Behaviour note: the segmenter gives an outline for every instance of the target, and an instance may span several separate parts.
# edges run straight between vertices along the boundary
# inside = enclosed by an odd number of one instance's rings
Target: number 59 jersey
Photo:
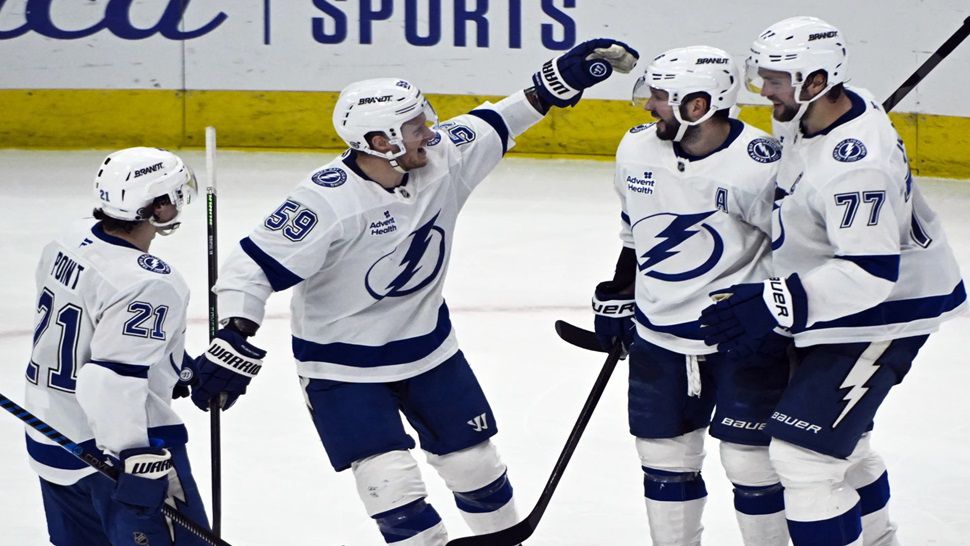
[[[903,144],[884,111],[863,89],[846,89],[853,108],[822,133],[808,136],[795,132],[785,143],[777,180],[778,190],[773,217],[773,266],[775,274],[783,277],[797,272],[808,299],[806,324],[794,326],[795,341],[798,346],[885,340],[927,334],[935,330],[941,322],[966,308],[966,294],[958,267],[939,219],[924,199],[912,177]]]
[[[45,247],[36,272],[38,298],[34,326],[34,345],[26,372],[26,408],[76,443],[95,446],[115,455],[127,448],[147,446],[149,437],[161,439],[171,446],[187,442],[185,427],[170,407],[172,391],[178,379],[184,354],[185,319],[189,290],[181,276],[163,261],[104,231],[99,223],[88,221],[77,225]],[[95,471],[32,428],[27,427],[27,446],[31,466],[46,480],[65,486]]]

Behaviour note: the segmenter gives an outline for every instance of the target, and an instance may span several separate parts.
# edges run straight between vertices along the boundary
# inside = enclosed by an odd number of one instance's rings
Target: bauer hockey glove
[[[607,351],[611,351],[617,338],[623,342],[624,351],[628,352],[633,342],[635,330],[633,319],[635,305],[634,294],[622,294],[620,289],[612,280],[597,284],[592,301],[592,306],[594,314],[594,329],[598,340],[602,348]]]
[[[161,441],[152,439],[150,447],[127,449],[119,454],[121,469],[111,499],[128,507],[137,517],[144,518],[151,517],[159,511],[168,494],[169,475],[175,472],[170,452],[164,448]]]
[[[703,310],[699,319],[706,344],[710,346],[718,345],[719,351],[732,353],[737,357],[745,357],[755,353],[760,348],[763,338],[778,326],[794,331],[805,329],[807,314],[807,297],[796,273],[786,278],[773,277],[760,283],[741,284],[735,285],[726,290],[712,293],[711,297],[719,301]]]
[[[225,393],[226,397],[221,409],[228,410],[240,395],[245,394],[248,384],[261,368],[262,360],[266,355],[265,351],[249,343],[239,331],[230,327],[219,330],[204,354],[197,358],[195,363],[198,377],[198,384],[192,388],[192,402],[203,411],[208,411],[210,399],[219,397],[221,393]]]
[[[195,386],[198,382],[196,371],[195,360],[186,353],[183,353],[183,359],[181,368],[179,372],[179,378],[173,389],[172,398],[176,399],[190,396],[191,392],[191,387]]]
[[[543,103],[560,107],[575,106],[579,101],[585,89],[605,80],[615,71],[627,74],[634,68],[639,57],[638,52],[621,41],[604,38],[598,38],[581,43],[562,55],[546,62],[542,66],[532,77],[539,98]]]

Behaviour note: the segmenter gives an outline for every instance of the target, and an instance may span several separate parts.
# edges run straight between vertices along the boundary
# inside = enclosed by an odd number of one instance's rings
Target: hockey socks
[[[439,515],[431,505],[427,504],[424,499],[419,499],[405,505],[373,516],[386,543],[391,544],[422,546],[443,546],[447,541],[447,536]]]
[[[707,494],[706,487],[700,472],[671,472],[642,466],[644,473],[644,484],[647,514],[650,525],[651,537],[655,546],[692,546],[700,544],[702,529],[701,518]]]
[[[734,484],[734,504],[739,527],[745,546],[787,546],[789,542],[789,535],[784,510],[784,489],[780,483],[767,486],[747,486]]]

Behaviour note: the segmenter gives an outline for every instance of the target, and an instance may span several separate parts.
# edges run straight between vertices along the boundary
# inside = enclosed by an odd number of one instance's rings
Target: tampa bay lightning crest
[[[171,270],[170,266],[161,259],[149,254],[141,254],[137,260],[137,262],[142,268],[155,273],[162,274],[169,274]]]
[[[314,173],[311,177],[312,182],[323,187],[337,187],[345,183],[347,179],[347,175],[344,170],[336,167],[332,167]]]
[[[856,162],[866,157],[867,153],[866,146],[859,140],[851,138],[847,138],[838,143],[833,150],[833,158],[838,161],[843,162]]]
[[[652,241],[653,246],[638,257],[638,268],[644,275],[664,281],[677,282],[699,277],[712,269],[722,257],[724,249],[723,239],[715,229],[703,221],[717,211],[710,211],[693,214],[660,213],[646,217],[636,222],[632,227],[635,239],[639,241]]]
[[[394,250],[378,259],[368,270],[365,279],[365,285],[369,294],[378,301],[386,297],[400,297],[409,295],[422,289],[434,281],[440,273],[444,263],[446,248],[446,232],[435,224],[440,212],[413,232]]]
[[[752,140],[747,147],[747,152],[751,158],[760,163],[771,163],[777,161],[781,158],[782,149],[780,143],[775,140],[763,137],[759,137]]]

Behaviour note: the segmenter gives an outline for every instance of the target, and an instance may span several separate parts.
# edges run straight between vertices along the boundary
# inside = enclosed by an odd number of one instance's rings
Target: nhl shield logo
[[[347,175],[345,171],[339,168],[333,167],[314,173],[311,177],[311,181],[319,186],[332,188],[337,187],[345,183],[347,179]]]
[[[171,268],[163,261],[161,259],[149,254],[142,254],[137,260],[137,262],[143,269],[160,274],[168,274],[171,272]]]
[[[833,151],[833,158],[838,161],[843,162],[856,162],[867,156],[867,148],[860,140],[849,138],[838,143]]]

